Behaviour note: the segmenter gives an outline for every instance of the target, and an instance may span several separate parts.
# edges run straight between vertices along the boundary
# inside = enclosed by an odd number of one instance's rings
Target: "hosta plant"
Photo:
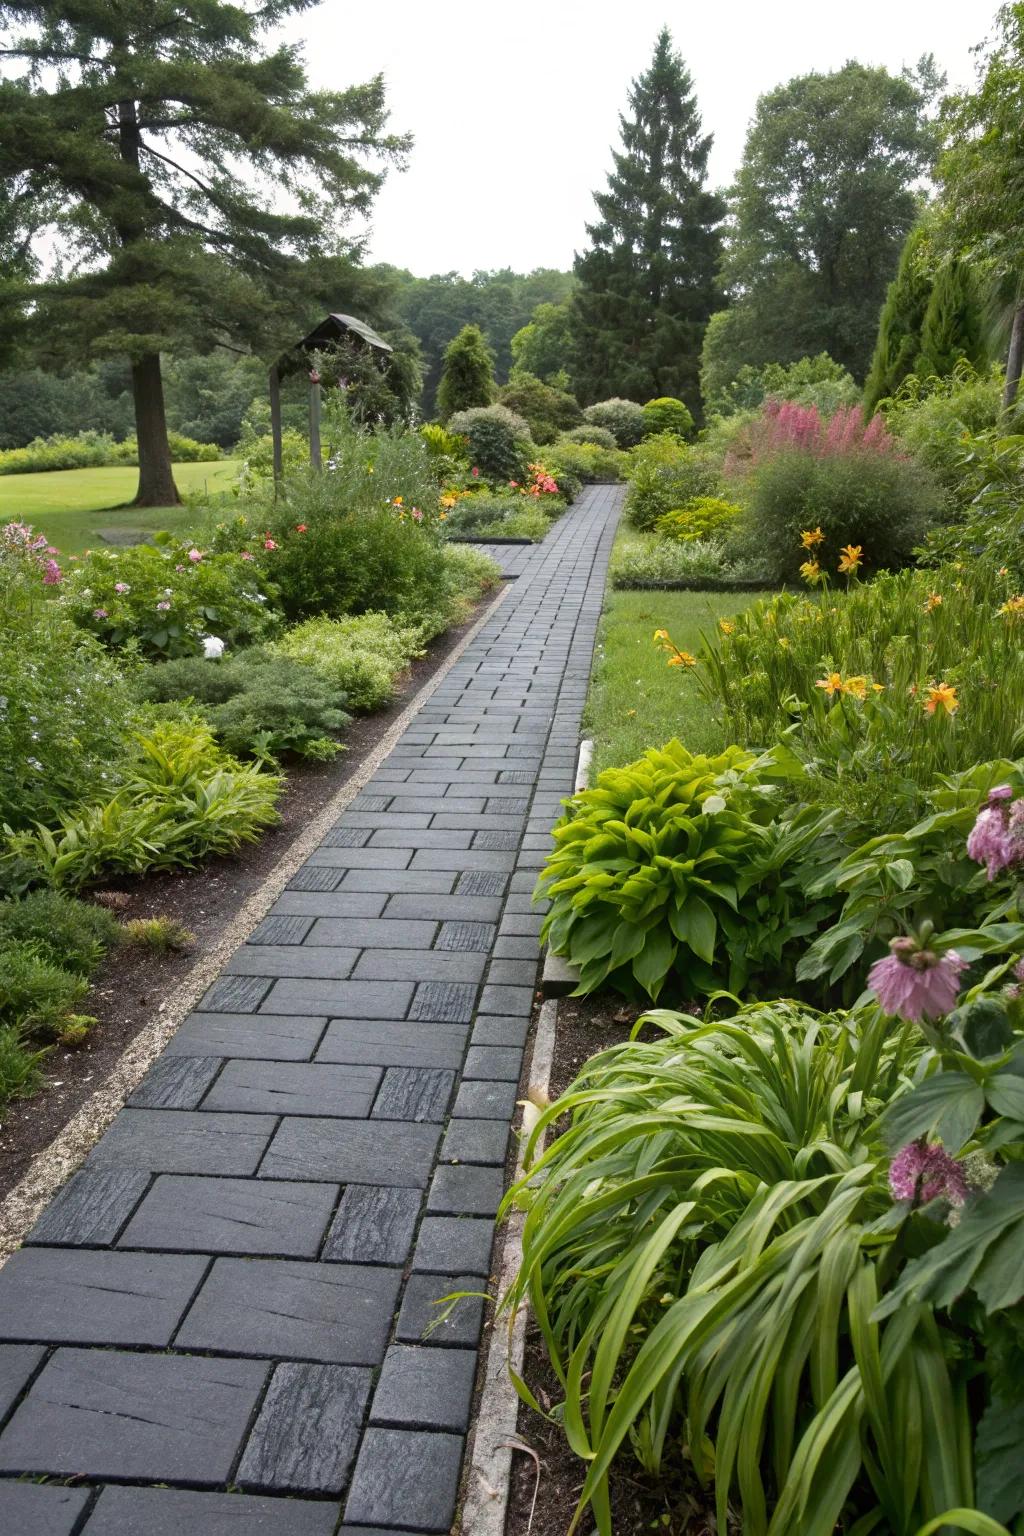
[[[603,771],[593,788],[575,794],[553,832],[555,846],[540,877],[536,894],[552,903],[543,923],[542,940],[580,969],[579,993],[605,986],[656,1000],[664,989],[685,1000],[726,986],[734,992],[779,972],[789,940],[813,929],[817,915],[807,913],[800,891],[786,877],[804,849],[803,826],[798,817],[784,835],[775,820],[780,790],[769,781],[770,763],[734,746],[714,757],[692,755],[676,740],[623,768]]]

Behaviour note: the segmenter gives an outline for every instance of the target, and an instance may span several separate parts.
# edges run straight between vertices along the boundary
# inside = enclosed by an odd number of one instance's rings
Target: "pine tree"
[[[977,368],[984,365],[986,353],[982,313],[974,278],[969,265],[953,257],[938,270],[923,319],[920,340],[920,352],[914,369],[919,375],[945,377],[953,372],[959,362],[965,361]]]
[[[40,348],[56,359],[121,354],[130,358],[140,461],[138,505],[164,505],[177,501],[167,441],[160,358],[165,349],[206,351],[216,344],[259,345],[286,313],[294,318],[296,300],[340,261],[345,216],[368,208],[382,176],[367,165],[367,156],[399,159],[408,141],[387,135],[383,79],[340,91],[310,91],[298,49],[284,44],[268,52],[263,35],[310,0],[67,0],[0,0],[3,53],[27,66],[24,78],[0,81],[0,114],[6,124],[0,170],[5,177],[21,174],[64,204],[58,230],[75,276],[49,283],[33,295],[32,323]]]
[[[918,225],[911,232],[903,246],[896,275],[889,285],[880,316],[878,334],[864,393],[864,411],[869,416],[874,413],[879,401],[892,395],[906,377],[915,370],[921,347],[921,330],[932,293],[933,284],[930,235],[925,225]]]
[[[650,68],[631,84],[628,115],[620,115],[622,151],[613,151],[614,169],[609,175],[607,191],[594,194],[600,220],[587,228],[592,246],[574,262],[579,285],[573,304],[574,357],[573,380],[581,399],[587,402],[618,395],[641,400],[668,395],[682,398],[696,416],[700,411],[699,362],[703,329],[718,304],[715,279],[720,254],[725,202],[705,188],[711,135],[703,135],[691,78],[665,27],[659,35]]]
[[[447,421],[455,412],[491,404],[495,398],[494,357],[479,327],[473,323],[464,326],[448,345],[444,354],[442,372],[437,392],[437,407],[440,420]]]

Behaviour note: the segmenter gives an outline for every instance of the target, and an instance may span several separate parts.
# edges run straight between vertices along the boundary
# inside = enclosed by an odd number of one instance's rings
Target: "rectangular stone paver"
[[[493,1231],[538,979],[540,905],[531,897],[563,799],[573,791],[580,723],[621,487],[590,487],[541,544],[505,552],[514,582],[379,766],[234,954],[0,1277],[0,1527],[61,1536],[422,1536],[451,1530],[492,1262]],[[19,1477],[82,1480],[79,1488],[17,1483]],[[449,1309],[438,1298],[469,1292]]]

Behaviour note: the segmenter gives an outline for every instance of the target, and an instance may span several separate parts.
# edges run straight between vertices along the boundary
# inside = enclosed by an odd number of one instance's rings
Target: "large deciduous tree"
[[[946,231],[953,251],[971,257],[990,278],[994,295],[1007,298],[1010,317],[1004,403],[1008,408],[1016,399],[1024,361],[1024,140],[1020,131],[1024,109],[1024,3],[1004,4],[997,16],[997,41],[981,63],[977,90],[952,97],[944,104],[945,149],[936,172],[942,188]]]
[[[926,109],[943,83],[926,57],[915,72],[898,76],[851,61],[835,73],[800,76],[759,98],[732,198],[733,223],[722,277],[733,303],[728,322],[715,338],[720,351],[731,336],[742,343],[746,363],[786,362],[825,351],[863,380],[875,342],[879,312],[906,238],[919,214],[919,199],[914,186],[934,155],[935,134]]]
[[[215,344],[261,345],[301,310],[301,299],[347,251],[340,229],[348,215],[368,209],[387,162],[401,158],[408,140],[387,134],[383,79],[338,91],[311,91],[298,49],[269,42],[267,30],[312,2],[304,0],[0,0],[0,49],[26,73],[0,83],[5,139],[0,165],[6,178],[19,174],[64,203],[56,228],[67,276],[37,289],[30,318],[41,347],[54,357],[124,354],[130,358],[140,465],[138,504],[163,505],[177,501],[167,441],[160,357],[164,350],[207,350]]]
[[[683,398],[694,413],[700,412],[699,357],[704,328],[718,303],[715,279],[721,252],[720,227],[726,211],[723,200],[705,187],[712,136],[703,134],[691,77],[665,28],[658,37],[651,66],[630,86],[628,114],[620,115],[622,150],[614,152],[606,191],[594,194],[600,219],[587,227],[592,245],[574,262],[578,285],[573,301],[574,358],[571,370],[574,387],[582,400],[593,401],[620,394],[642,400],[657,395]]]

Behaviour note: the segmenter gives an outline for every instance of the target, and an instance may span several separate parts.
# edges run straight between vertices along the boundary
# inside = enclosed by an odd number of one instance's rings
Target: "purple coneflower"
[[[959,990],[959,977],[967,963],[954,949],[941,953],[924,948],[915,938],[904,936],[890,940],[890,955],[877,960],[868,972],[868,985],[875,993],[885,1013],[913,1022],[942,1017],[954,1008]]]

